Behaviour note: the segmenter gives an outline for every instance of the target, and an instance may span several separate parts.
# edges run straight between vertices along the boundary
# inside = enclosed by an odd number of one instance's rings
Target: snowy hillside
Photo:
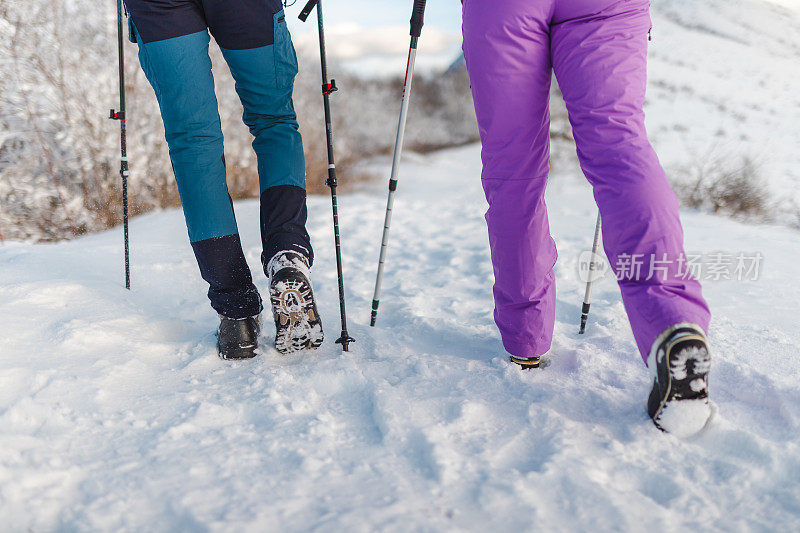
[[[778,210],[785,212],[788,223],[800,224],[800,82],[800,3],[796,0],[737,0],[659,0],[652,3],[652,41],[649,47],[647,121],[649,133],[665,165],[672,170],[698,165],[711,159],[720,159],[735,167],[744,157],[753,160],[759,168],[759,174]]]
[[[548,203],[559,251],[556,337],[548,368],[524,373],[507,362],[491,317],[491,275],[479,179],[477,145],[407,161],[402,171],[378,329],[366,327],[385,199],[383,186],[341,199],[351,332],[358,341],[347,355],[334,346],[338,315],[328,199],[312,198],[310,231],[318,254],[314,277],[329,338],[317,353],[285,358],[267,348],[254,362],[228,363],[216,358],[213,332],[217,319],[208,306],[179,210],[141,216],[132,224],[133,292],[122,290],[119,230],[54,245],[8,244],[0,250],[0,530],[300,531],[496,531],[677,530],[683,527],[708,531],[797,530],[800,526],[800,380],[796,231],[778,227],[750,227],[719,217],[684,213],[688,251],[764,254],[757,281],[705,281],[705,292],[714,313],[710,335],[715,359],[710,381],[718,413],[707,433],[687,442],[655,431],[644,410],[649,378],[637,353],[613,280],[599,282],[586,336],[576,334],[582,288],[576,273],[576,257],[590,245],[595,215],[590,194],[582,181],[564,175],[550,184]],[[257,204],[247,201],[236,205],[248,260],[258,273]],[[267,324],[262,343],[269,344],[272,326]],[[263,294],[266,280],[256,277]]]

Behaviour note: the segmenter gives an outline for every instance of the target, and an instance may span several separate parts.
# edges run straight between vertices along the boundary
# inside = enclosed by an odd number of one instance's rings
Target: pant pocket
[[[298,65],[296,53],[286,21],[284,12],[282,10],[274,14],[274,43],[275,73],[277,88],[285,88],[291,86],[298,71]]]

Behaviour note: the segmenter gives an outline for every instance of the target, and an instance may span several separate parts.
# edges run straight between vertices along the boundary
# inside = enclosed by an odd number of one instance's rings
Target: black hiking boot
[[[653,387],[649,396],[647,410],[657,428],[663,431],[686,437],[697,433],[704,428],[711,416],[711,410],[708,397],[708,377],[711,361],[705,335],[697,326],[686,324],[680,324],[665,331],[657,340],[648,358],[648,366],[655,374]]]
[[[248,359],[256,356],[256,350],[258,346],[258,337],[260,329],[258,316],[240,319],[231,319],[220,315],[221,322],[218,331],[218,342],[217,344],[219,357],[226,360]]]
[[[284,251],[276,254],[269,262],[265,270],[270,281],[270,296],[276,328],[275,348],[281,353],[286,354],[301,350],[318,348],[322,343],[324,338],[321,321],[317,308],[310,280],[310,270],[305,258],[301,254],[290,251]]]

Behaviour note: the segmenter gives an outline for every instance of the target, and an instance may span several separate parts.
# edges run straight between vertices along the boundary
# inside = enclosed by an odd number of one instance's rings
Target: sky
[[[324,5],[324,15],[328,53],[331,60],[337,60],[344,66],[361,73],[373,75],[386,75],[403,74],[409,42],[409,21],[413,4],[413,0],[325,0]],[[426,7],[425,25],[419,46],[417,65],[420,70],[433,70],[445,68],[457,58],[460,53],[461,4],[459,0],[428,0]],[[299,0],[286,10],[296,46],[301,53],[317,53],[317,39],[316,26],[313,22],[313,14],[305,24],[296,19],[306,0]]]

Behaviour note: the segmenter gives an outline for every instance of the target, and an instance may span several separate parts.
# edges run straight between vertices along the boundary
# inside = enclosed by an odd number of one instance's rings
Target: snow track
[[[578,254],[590,246],[595,213],[588,188],[578,179],[562,176],[552,180],[548,200],[559,252],[556,338],[549,368],[524,373],[508,363],[491,318],[491,272],[478,175],[478,147],[471,146],[405,162],[399,187],[378,328],[367,327],[384,207],[384,186],[340,198],[351,333],[358,341],[346,355],[333,344],[338,325],[337,294],[328,199],[310,199],[310,230],[318,256],[313,275],[329,340],[315,353],[282,357],[270,348],[252,362],[223,362],[214,355],[216,317],[209,307],[178,210],[142,216],[132,223],[133,292],[121,288],[120,234],[117,230],[56,245],[5,244],[0,251],[0,530],[264,531],[268,530],[387,531],[661,530],[691,527],[706,530],[790,530],[800,527],[800,363],[791,306],[800,299],[792,274],[797,256],[797,232],[779,227],[748,227],[729,220],[691,213],[684,217],[689,250],[761,251],[765,256],[763,278],[754,282],[708,282],[705,289],[713,310],[711,394],[720,411],[707,433],[687,442],[656,431],[644,412],[649,376],[637,353],[613,279],[598,281],[586,336],[576,335],[582,289],[575,267]],[[258,271],[257,203],[244,201],[236,206],[246,254],[264,297],[267,281]],[[262,343],[268,347],[273,329],[267,319]]]

